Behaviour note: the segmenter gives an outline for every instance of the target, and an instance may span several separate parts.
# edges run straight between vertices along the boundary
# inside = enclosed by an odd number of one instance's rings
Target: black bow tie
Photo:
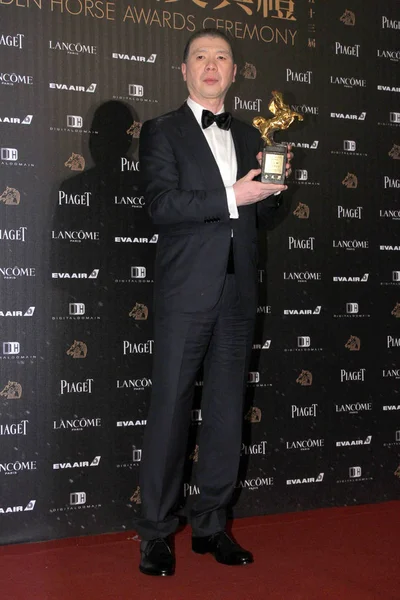
[[[220,129],[226,130],[230,129],[232,119],[232,115],[228,112],[221,113],[215,116],[211,111],[203,109],[201,122],[203,129],[204,129],[210,126],[215,122]]]

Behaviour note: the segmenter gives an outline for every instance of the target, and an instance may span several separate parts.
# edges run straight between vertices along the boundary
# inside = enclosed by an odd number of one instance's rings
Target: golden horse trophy
[[[285,179],[287,152],[287,144],[274,142],[273,135],[275,131],[288,129],[296,117],[300,122],[304,119],[303,115],[291,110],[289,106],[284,103],[282,93],[277,91],[273,91],[271,100],[268,106],[269,111],[274,115],[271,119],[267,119],[259,115],[253,119],[253,126],[259,129],[264,145],[261,167],[261,182],[266,183],[270,183],[283,184]]]

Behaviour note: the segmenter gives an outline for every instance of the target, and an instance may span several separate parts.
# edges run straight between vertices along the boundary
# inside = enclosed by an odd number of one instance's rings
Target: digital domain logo
[[[347,302],[345,306],[345,313],[333,314],[334,319],[335,318],[369,318],[371,314],[368,314],[360,313],[359,308],[359,304],[355,302]]]
[[[313,347],[311,343],[311,337],[307,335],[297,336],[297,347],[284,348],[284,352],[317,352],[322,351],[322,347]]]
[[[86,305],[80,302],[68,303],[68,314],[52,316],[52,320],[65,321],[69,320],[70,321],[97,320],[101,320],[101,317],[98,315],[91,315],[87,314],[86,309]]]
[[[36,166],[32,163],[25,162],[19,159],[19,152],[17,148],[0,147],[0,158],[2,166],[13,167],[33,167]]]
[[[138,102],[149,103],[158,103],[158,99],[153,98],[149,98],[149,97],[145,95],[145,90],[143,84],[133,83],[129,83],[127,90],[128,94],[124,96],[122,95],[114,95],[112,99],[119,100],[126,100]]]

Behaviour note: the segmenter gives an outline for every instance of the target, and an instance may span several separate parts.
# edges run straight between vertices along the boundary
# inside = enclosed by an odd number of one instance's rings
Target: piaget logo
[[[20,204],[20,193],[17,189],[7,186],[0,196],[0,202],[6,205],[10,205],[15,206]]]

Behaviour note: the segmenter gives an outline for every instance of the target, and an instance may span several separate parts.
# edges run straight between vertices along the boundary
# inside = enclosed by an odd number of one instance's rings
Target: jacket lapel
[[[202,173],[204,180],[209,188],[220,188],[223,183],[219,169],[208,143],[192,111],[185,102],[177,111],[179,118],[177,126],[178,132],[181,137],[183,143],[186,147],[188,156],[190,155]]]
[[[242,132],[238,126],[238,122],[234,118],[232,119],[231,130],[232,136],[235,148],[237,163],[237,174],[236,179],[238,180],[246,174],[248,170],[243,163],[246,156],[248,152],[244,136],[243,136]]]

